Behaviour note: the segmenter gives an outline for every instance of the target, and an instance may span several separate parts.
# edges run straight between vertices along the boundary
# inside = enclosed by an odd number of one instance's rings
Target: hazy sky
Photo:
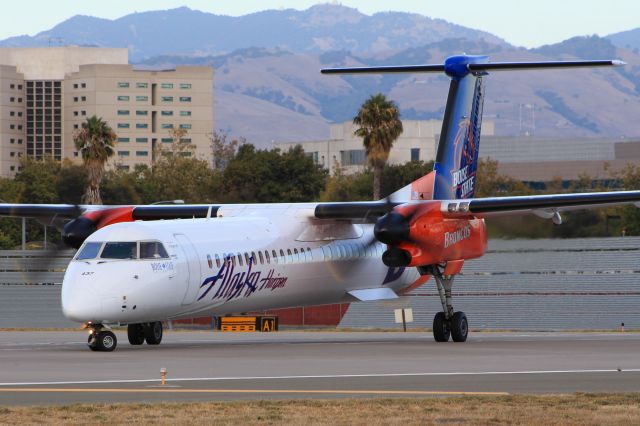
[[[436,18],[440,18],[462,25],[488,31],[514,44],[529,47],[558,42],[576,35],[603,35],[640,27],[640,0],[485,0],[481,1],[473,0],[342,0],[343,5],[354,7],[367,14],[391,10],[412,12]],[[191,8],[213,13],[237,16],[266,9],[290,8],[304,9],[321,2],[309,0],[83,0],[20,0],[11,2],[11,7],[5,7],[0,15],[0,39],[21,34],[32,35],[47,29],[77,13],[113,19],[130,13],[187,6]]]

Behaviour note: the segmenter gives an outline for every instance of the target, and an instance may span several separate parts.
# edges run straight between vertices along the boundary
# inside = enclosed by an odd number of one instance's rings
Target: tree
[[[229,163],[222,173],[222,178],[226,202],[242,203],[249,202],[269,203],[284,202],[305,202],[317,199],[326,182],[327,171],[315,163],[311,157],[307,156],[299,145],[286,152],[282,153],[279,149],[265,150],[257,150],[252,144],[244,144],[238,149],[238,153]]]
[[[244,145],[246,142],[245,138],[231,139],[226,132],[214,132],[209,136],[213,161],[213,170],[224,170],[229,163],[237,153],[238,147]]]
[[[370,97],[360,108],[353,122],[358,127],[354,134],[362,138],[368,161],[373,169],[373,199],[380,199],[380,179],[382,171],[388,159],[393,144],[403,131],[400,115],[397,105],[382,94],[379,93]]]
[[[105,165],[109,158],[114,155],[114,144],[116,139],[116,135],[106,122],[94,115],[82,123],[82,128],[75,133],[74,138],[75,144],[83,159],[84,166],[87,174],[87,186],[82,202],[89,204],[102,204],[100,193],[100,186],[104,172]]]

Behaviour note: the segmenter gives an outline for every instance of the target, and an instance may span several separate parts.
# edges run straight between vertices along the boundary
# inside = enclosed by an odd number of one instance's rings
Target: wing
[[[618,191],[612,192],[561,194],[529,196],[498,197],[452,200],[436,200],[414,201],[406,204],[429,203],[439,202],[441,206],[441,211],[445,217],[464,217],[468,216],[483,217],[532,214],[545,218],[553,218],[557,213],[565,211],[627,205],[635,205],[640,207],[640,191]],[[322,203],[317,205],[314,216],[318,219],[336,219],[349,220],[357,222],[374,222],[378,218],[402,203],[383,201],[371,202]]]
[[[552,218],[556,213],[573,210],[628,205],[640,206],[640,191],[617,191],[615,192],[581,193],[528,196],[500,197],[483,198],[464,200],[446,200],[441,202],[441,211],[446,216],[455,217],[472,215],[478,217],[507,216],[507,215],[534,214],[544,218]]]

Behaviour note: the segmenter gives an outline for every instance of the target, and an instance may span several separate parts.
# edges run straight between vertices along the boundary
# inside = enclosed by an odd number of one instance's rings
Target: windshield
[[[103,259],[137,259],[137,242],[109,242],[105,244],[105,245],[100,257]]]
[[[77,255],[75,259],[78,260],[84,260],[95,259],[102,245],[102,242],[87,242],[80,250]]]
[[[162,243],[155,241],[150,242],[140,242],[140,259],[154,259],[169,258],[168,254],[162,244]]]

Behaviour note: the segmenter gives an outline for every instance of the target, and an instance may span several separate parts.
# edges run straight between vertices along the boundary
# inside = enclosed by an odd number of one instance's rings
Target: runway
[[[129,346],[124,332],[117,332],[119,345],[114,353],[91,352],[86,347],[86,334],[82,332],[0,332],[0,405],[54,404],[84,402],[127,402],[282,398],[417,397],[476,394],[497,395],[521,393],[623,392],[640,390],[640,333],[472,333],[466,343],[435,343],[429,333],[335,332],[228,333],[203,332],[167,332],[160,346]],[[166,386],[160,385],[160,368],[167,368]]]

